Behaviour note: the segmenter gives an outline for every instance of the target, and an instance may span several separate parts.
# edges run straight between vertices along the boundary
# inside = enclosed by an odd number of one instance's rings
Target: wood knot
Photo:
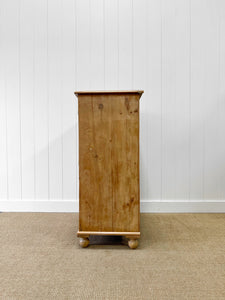
[[[99,109],[103,109],[103,107],[104,107],[102,103],[100,103],[98,107]]]
[[[125,105],[127,110],[129,111],[130,107],[129,99],[126,97],[125,100]]]

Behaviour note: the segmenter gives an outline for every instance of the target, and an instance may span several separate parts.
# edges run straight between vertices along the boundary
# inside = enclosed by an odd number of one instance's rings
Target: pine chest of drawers
[[[144,91],[100,91],[92,92],[75,92],[78,98],[79,140],[79,230],[76,235],[80,238],[80,246],[85,247],[89,245],[89,235],[119,235],[128,237],[128,244],[130,248],[136,248],[138,245],[138,239],[140,236],[140,200],[139,177],[139,99]]]

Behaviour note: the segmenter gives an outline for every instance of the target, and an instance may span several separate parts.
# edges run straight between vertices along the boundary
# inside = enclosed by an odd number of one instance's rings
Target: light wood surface
[[[129,248],[134,249],[136,249],[138,246],[138,240],[136,239],[130,239],[129,241],[128,239],[128,244]]]
[[[78,96],[79,120],[79,177],[80,181],[79,208],[79,229],[78,236],[85,236],[88,234],[96,234],[101,233],[111,234],[132,235],[132,231],[136,237],[140,237],[140,216],[139,175],[139,101],[141,92],[135,91],[105,92],[76,92]]]
[[[86,237],[82,237],[79,239],[79,243],[82,248],[84,248],[88,247],[89,243],[89,239]]]
[[[140,232],[117,232],[113,231],[109,232],[105,231],[78,231],[77,234],[78,237],[88,237],[90,235],[104,235],[121,236],[126,236],[128,238],[139,238],[140,236]]]
[[[105,90],[100,90],[98,91],[76,91],[73,93],[77,96],[83,94],[87,94],[91,95],[96,94],[126,94],[124,93],[129,94],[137,94],[135,93],[142,95],[143,92],[144,94],[144,91],[142,90],[133,90],[119,91],[121,90],[115,91],[116,90],[112,91],[107,90],[103,91]]]

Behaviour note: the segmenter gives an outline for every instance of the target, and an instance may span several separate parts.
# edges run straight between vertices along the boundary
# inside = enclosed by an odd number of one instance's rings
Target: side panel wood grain
[[[138,103],[139,95],[124,95],[122,96],[117,96],[113,99],[112,108],[112,170],[113,192],[113,231],[139,231],[139,161],[138,157],[139,145],[139,130]]]
[[[104,99],[104,96],[99,96],[86,95],[82,96],[79,96],[79,162],[80,184],[80,230],[89,230],[112,231],[112,195],[111,166],[111,142],[110,138],[111,134],[111,102]]]
[[[96,95],[79,95],[79,163],[80,185],[80,222],[79,231],[135,232],[139,232],[139,123],[139,95],[119,94],[100,94]]]

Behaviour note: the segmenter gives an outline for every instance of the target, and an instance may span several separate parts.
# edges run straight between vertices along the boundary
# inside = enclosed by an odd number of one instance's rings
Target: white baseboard
[[[36,200],[9,200],[1,201],[0,199],[0,211],[5,212],[78,212],[79,210],[79,204],[78,200],[42,200],[38,199]]]
[[[198,200],[193,200],[189,201],[185,200],[162,200],[164,201],[156,200],[144,200],[140,202],[142,203],[140,208],[141,212],[146,213],[150,212],[153,213],[225,213],[225,200],[206,200],[202,201]]]
[[[185,200],[166,200],[162,201],[158,200],[142,200],[140,208],[141,212],[146,213],[225,213],[225,200],[193,200],[189,201]],[[79,204],[78,200],[40,200],[35,200],[0,200],[0,212],[79,212]]]

